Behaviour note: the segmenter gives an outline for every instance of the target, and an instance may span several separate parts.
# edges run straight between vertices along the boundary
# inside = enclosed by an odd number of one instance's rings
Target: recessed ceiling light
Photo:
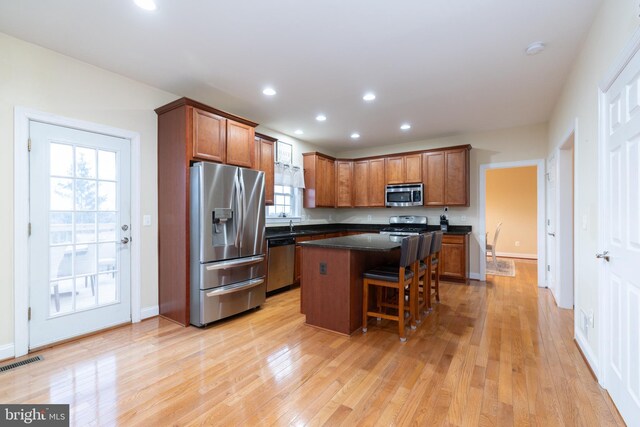
[[[350,136],[352,139],[356,139],[360,138],[360,134],[356,132],[355,132],[350,135]]]
[[[545,48],[546,46],[543,42],[537,41],[539,42],[534,42],[529,45],[526,49],[525,51],[526,55],[531,56],[535,55],[542,52]]]
[[[411,127],[411,125],[407,123],[405,123],[400,126],[401,131],[402,130],[409,130]]]
[[[145,10],[150,11],[156,10],[157,7],[154,0],[134,0],[135,4],[139,7]]]
[[[275,94],[277,93],[274,88],[269,87],[267,87],[262,91],[264,95],[271,96],[277,95]]]
[[[376,97],[374,93],[368,92],[370,93],[366,93],[363,97],[363,100],[368,101],[372,101],[376,99]]]
[[[298,135],[301,135],[305,133],[300,129],[296,129],[294,133]]]
[[[327,117],[325,115],[321,114],[320,114],[316,116],[316,120],[322,122],[327,120]]]

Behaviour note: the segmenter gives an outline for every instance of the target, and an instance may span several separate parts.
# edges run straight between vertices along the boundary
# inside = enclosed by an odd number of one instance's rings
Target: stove
[[[389,227],[382,228],[379,234],[403,236],[409,236],[418,235],[427,232],[427,217],[421,216],[391,216],[389,222]]]

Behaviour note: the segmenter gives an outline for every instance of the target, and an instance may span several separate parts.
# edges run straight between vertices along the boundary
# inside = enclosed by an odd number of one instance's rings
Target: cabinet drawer
[[[464,244],[465,240],[465,235],[456,235],[444,234],[443,237],[443,243],[456,244]]]

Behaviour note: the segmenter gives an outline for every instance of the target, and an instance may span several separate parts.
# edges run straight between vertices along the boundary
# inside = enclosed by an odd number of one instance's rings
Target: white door
[[[547,285],[551,290],[557,302],[556,281],[556,275],[557,267],[556,256],[557,250],[556,227],[556,193],[557,189],[556,170],[556,159],[554,155],[547,162],[547,201],[546,206],[547,210],[546,219],[546,229],[547,265],[546,269]]]
[[[128,240],[130,236],[130,142],[125,139],[31,121],[29,128],[31,144],[30,159],[30,287],[29,292],[30,310],[29,347],[34,348],[130,321],[130,253]]]
[[[605,385],[628,426],[640,426],[640,177],[640,54],[636,54],[605,95],[605,113],[603,174],[602,178],[606,197],[602,200],[604,216],[599,224],[603,227],[604,245],[603,249],[609,252],[610,261],[603,259],[604,277],[603,289],[606,296],[609,323],[600,336],[606,343]]]

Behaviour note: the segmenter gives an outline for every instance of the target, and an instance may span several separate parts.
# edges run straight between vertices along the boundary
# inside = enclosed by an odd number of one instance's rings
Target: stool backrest
[[[408,236],[402,240],[401,245],[400,266],[405,268],[412,264],[416,262],[418,255],[419,236]]]
[[[428,257],[430,252],[432,239],[433,237],[433,233],[425,233],[420,235],[420,242],[418,252],[418,260],[424,260]]]
[[[431,255],[438,254],[441,250],[442,246],[443,232],[441,231],[437,231],[433,233],[433,237],[431,245],[431,252],[430,250]]]

